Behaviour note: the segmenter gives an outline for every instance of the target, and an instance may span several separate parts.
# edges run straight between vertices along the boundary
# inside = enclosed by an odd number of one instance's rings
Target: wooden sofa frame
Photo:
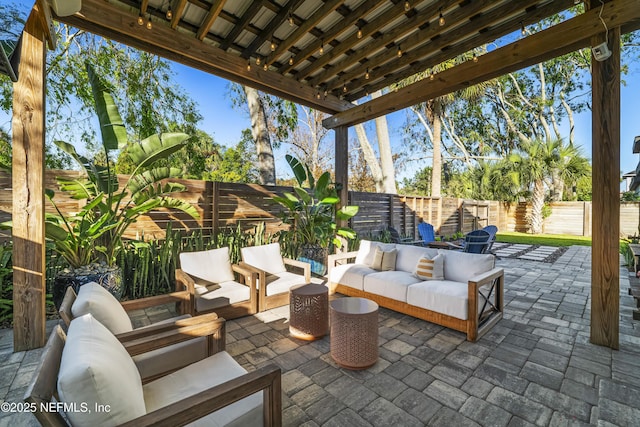
[[[282,426],[281,369],[274,365],[269,365],[208,389],[196,395],[187,397],[175,403],[121,425],[131,427],[154,426],[182,426],[262,390],[263,394],[263,417],[265,426]],[[70,426],[60,412],[53,411],[59,406],[47,404],[57,398],[57,381],[66,334],[58,324],[48,340],[39,365],[25,395],[25,402],[34,405],[34,414],[43,427],[65,427]],[[194,336],[206,336],[209,343],[209,355],[225,350],[225,319],[212,319],[212,314],[184,319],[189,325],[170,328],[156,334],[149,334],[143,337],[131,337],[123,343],[131,356],[194,338]],[[47,407],[44,412],[39,409]]]
[[[189,295],[189,302],[190,312],[193,316],[205,313],[214,312],[221,317],[228,319],[233,319],[254,314],[258,312],[258,303],[259,299],[257,291],[257,285],[258,275],[257,273],[237,264],[232,264],[231,267],[234,272],[238,274],[240,283],[244,284],[250,288],[250,299],[209,310],[197,311],[196,305],[195,282],[193,278],[182,269],[176,269],[175,273],[176,283],[176,290],[186,291]]]
[[[474,342],[495,325],[503,316],[504,306],[504,271],[500,269],[494,269],[486,273],[482,274],[468,282],[468,319],[464,320],[434,311],[411,305],[405,302],[399,301],[337,283],[329,282],[329,293],[337,292],[347,296],[368,298],[383,307],[465,333],[469,341]],[[355,258],[358,251],[329,255],[328,259],[329,271],[330,278],[330,270],[340,262]],[[485,297],[478,289],[489,284],[489,294]],[[490,301],[491,295],[495,295],[495,303]],[[482,304],[482,309],[478,310],[479,299]]]

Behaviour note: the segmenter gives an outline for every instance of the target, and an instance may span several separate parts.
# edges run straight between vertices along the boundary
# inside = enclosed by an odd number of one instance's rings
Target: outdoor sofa
[[[329,281],[330,292],[337,292],[348,296],[363,297],[374,301],[381,306],[465,333],[469,341],[475,341],[500,320],[503,314],[504,270],[495,266],[495,256],[488,254],[474,254],[400,244],[375,242],[362,240],[358,251],[329,255]]]

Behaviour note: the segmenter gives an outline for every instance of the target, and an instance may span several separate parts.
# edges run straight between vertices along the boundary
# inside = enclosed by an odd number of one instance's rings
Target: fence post
[[[214,237],[218,235],[219,229],[219,202],[220,182],[214,181],[210,187],[211,207],[211,219],[212,223],[211,230]]]

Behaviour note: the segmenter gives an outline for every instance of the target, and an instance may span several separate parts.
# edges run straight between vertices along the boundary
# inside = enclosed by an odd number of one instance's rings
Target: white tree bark
[[[368,165],[375,183],[376,192],[384,192],[383,178],[383,174],[373,149],[369,141],[363,124],[359,124],[355,126],[356,132],[365,160]]]
[[[397,194],[397,189],[395,179],[395,172],[389,134],[388,126],[386,116],[381,116],[375,119],[376,128],[376,132],[378,140],[378,145],[380,157],[380,162],[382,174],[384,191],[386,193]],[[382,95],[382,91],[378,90],[371,94],[372,99],[376,99]]]
[[[276,181],[276,174],[273,150],[268,130],[268,126],[264,106],[257,90],[247,86],[243,86],[247,101],[251,120],[252,131],[252,135],[256,145],[258,161],[259,182],[263,185],[275,185]]]

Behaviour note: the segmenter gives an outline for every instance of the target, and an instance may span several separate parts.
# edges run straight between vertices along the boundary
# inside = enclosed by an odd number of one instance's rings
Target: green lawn
[[[517,232],[499,232],[496,236],[496,241],[499,242],[525,244],[555,246],[569,246],[576,245],[591,246],[591,238],[587,237],[570,235],[555,235],[551,234],[535,235]]]

